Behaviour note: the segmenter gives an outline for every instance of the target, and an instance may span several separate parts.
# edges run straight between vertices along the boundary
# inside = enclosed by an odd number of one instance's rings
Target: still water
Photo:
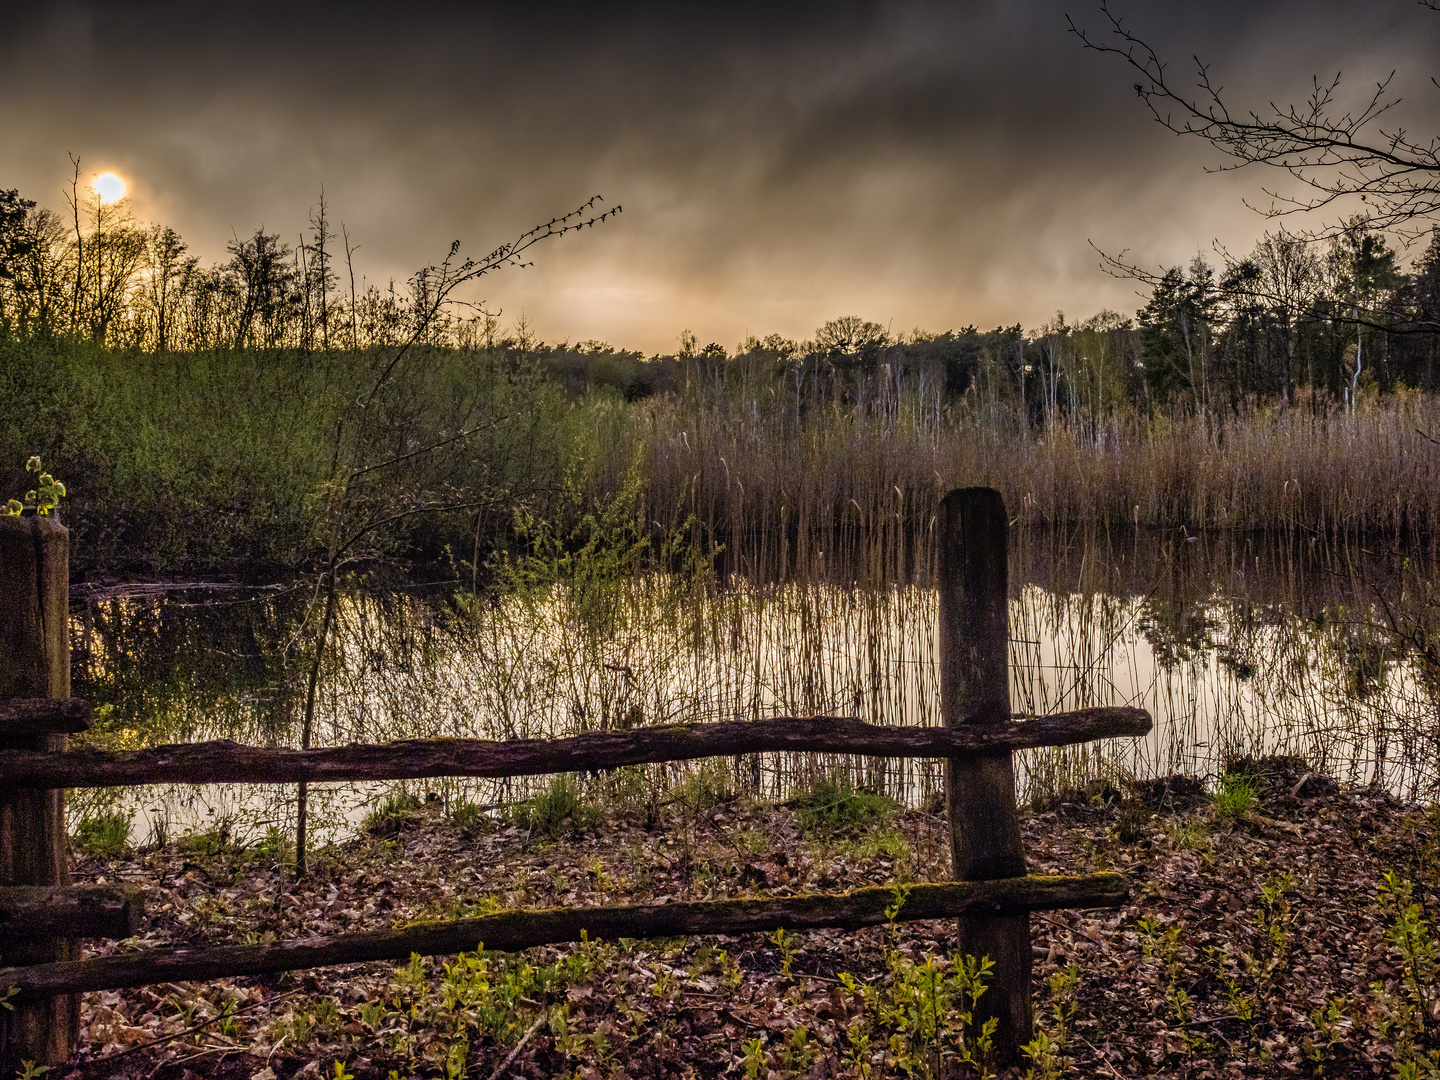
[[[1180,772],[1212,777],[1238,755],[1285,753],[1351,783],[1379,782],[1407,798],[1434,799],[1440,780],[1440,686],[1429,570],[1397,551],[1317,544],[1306,539],[1134,534],[1119,537],[1021,530],[1012,537],[1010,594],[1012,707],[1030,714],[1108,704],[1144,706],[1156,719],[1149,737],[1020,755],[1021,799],[1099,778],[1145,777]],[[781,580],[653,575],[531,593],[473,597],[446,587],[352,594],[343,604],[320,684],[315,745],[425,737],[540,737],[643,724],[826,713],[915,726],[939,723],[934,559],[863,588],[843,564]],[[297,745],[313,634],[313,584],[280,589],[152,588],[76,589],[73,598],[74,692],[103,707],[96,743],[125,747],[220,737],[264,745]],[[219,786],[73,794],[73,815],[118,799],[137,840],[222,827],[241,842],[290,825],[292,789]],[[939,763],[766,755],[763,759],[712,763],[712,780],[774,796],[835,767],[851,770],[855,781],[915,803],[939,787]],[[319,837],[342,835],[396,785],[333,785],[311,790]],[[496,806],[526,796],[537,781],[417,781],[409,789]],[[636,782],[658,790],[698,765],[650,766]],[[600,798],[619,783],[612,777],[589,780]]]

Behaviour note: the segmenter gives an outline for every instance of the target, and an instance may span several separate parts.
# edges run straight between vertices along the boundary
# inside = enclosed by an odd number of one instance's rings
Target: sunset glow
[[[105,172],[96,176],[92,183],[92,188],[102,203],[109,204],[117,202],[124,198],[127,192],[127,185],[123,178],[113,172]]]

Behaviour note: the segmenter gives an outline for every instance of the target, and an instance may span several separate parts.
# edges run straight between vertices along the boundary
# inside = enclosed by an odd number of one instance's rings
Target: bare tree
[[[1279,170],[1299,182],[1301,194],[1295,195],[1264,187],[1270,205],[1255,209],[1274,217],[1319,210],[1354,199],[1363,203],[1369,226],[1413,240],[1426,233],[1440,209],[1440,138],[1414,137],[1402,127],[1385,127],[1384,118],[1400,101],[1391,88],[1395,73],[1378,83],[1362,109],[1345,111],[1335,101],[1342,77],[1338,73],[1328,81],[1315,77],[1311,93],[1303,104],[1269,105],[1266,109],[1233,111],[1222,97],[1223,88],[1213,80],[1210,67],[1195,56],[1197,83],[1191,91],[1171,83],[1166,66],[1153,47],[1132,33],[1105,0],[1101,0],[1100,11],[1109,24],[1106,33],[1097,37],[1067,16],[1068,27],[1089,49],[1118,56],[1131,68],[1136,92],[1157,122],[1173,133],[1202,138],[1231,159],[1216,172],[1257,165]],[[1345,225],[1338,223],[1313,235],[1329,237],[1342,232]],[[1421,0],[1421,6],[1440,12],[1440,0]]]
[[[226,246],[231,258],[227,266],[240,284],[242,303],[235,329],[235,348],[256,346],[270,348],[280,345],[289,318],[300,307],[299,270],[289,265],[291,249],[280,241],[279,235],[266,233],[262,224],[253,236],[243,241],[236,237]]]
[[[310,747],[317,694],[326,648],[335,622],[341,570],[368,555],[366,548],[388,527],[418,515],[495,507],[509,497],[504,490],[458,490],[425,474],[442,452],[455,452],[499,418],[482,412],[418,438],[415,429],[405,420],[405,375],[410,364],[420,356],[459,288],[501,268],[526,266],[523,255],[540,242],[602,223],[620,213],[621,206],[601,212],[596,210],[597,195],[574,211],[541,224],[479,258],[460,259],[458,240],[441,262],[418,272],[411,280],[412,306],[405,339],[380,359],[368,391],[355,401],[355,412],[338,422],[333,441],[330,475],[321,495],[317,525],[324,553],[312,607],[317,613],[302,722],[301,749]],[[296,824],[296,876],[306,874],[308,784],[299,785]]]
[[[303,278],[304,307],[307,336],[314,337],[317,329],[320,346],[327,350],[330,346],[331,295],[338,282],[333,266],[334,258],[332,242],[337,238],[331,229],[323,186],[320,192],[318,209],[312,209],[308,218],[312,232],[308,243],[303,238],[298,252],[304,261]]]

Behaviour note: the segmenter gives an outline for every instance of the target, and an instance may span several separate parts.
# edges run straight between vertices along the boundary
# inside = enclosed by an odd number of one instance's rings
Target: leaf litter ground
[[[1036,1012],[1049,1049],[1000,1075],[1107,1077],[1431,1076],[1440,1034],[1434,923],[1440,891],[1440,812],[1403,804],[1375,788],[1342,790],[1281,760],[1259,771],[1259,804],[1234,819],[1223,818],[1193,779],[1117,788],[1099,785],[1045,811],[1021,814],[1032,872],[1121,871],[1133,883],[1130,905],[1114,911],[1055,911],[1032,916]],[[586,944],[505,956],[438,958],[84,995],[80,1051],[60,1077],[183,1080],[198,1076],[259,1080],[294,1077],[692,1077],[973,1076],[983,1071],[962,1059],[964,1032],[947,1016],[932,1024],[899,1015],[899,977],[952,952],[952,925],[934,921],[863,930]],[[323,851],[300,885],[259,853],[181,843],[108,861],[77,853],[74,880],[124,881],[144,889],[152,928],[138,941],[88,944],[92,951],[293,939],[523,907],[639,903],[845,889],[899,879],[944,880],[949,846],[943,819],[912,809],[846,832],[803,831],[793,808],[727,799],[701,810],[682,806],[649,822],[620,815],[550,840],[484,817],[459,826],[435,801],[386,819],[384,827]]]

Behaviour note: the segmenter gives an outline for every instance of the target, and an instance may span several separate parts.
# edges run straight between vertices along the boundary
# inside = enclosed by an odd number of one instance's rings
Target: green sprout
[[[50,513],[59,505],[59,500],[67,495],[65,485],[43,470],[39,455],[29,457],[26,463],[26,471],[36,474],[36,487],[25,494],[25,501],[34,505],[37,513],[44,516]],[[5,513],[12,516],[19,516],[25,508],[25,503],[13,498],[5,504]]]

